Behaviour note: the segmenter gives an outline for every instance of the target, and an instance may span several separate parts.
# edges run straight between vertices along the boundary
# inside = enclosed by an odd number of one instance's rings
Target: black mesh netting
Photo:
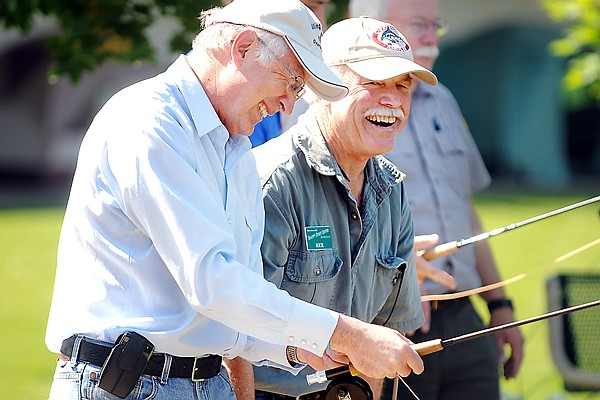
[[[600,328],[600,307],[593,307],[565,315],[564,327],[565,346],[568,356],[573,364],[583,371],[596,373],[600,373],[600,342],[599,338]],[[582,274],[564,275],[559,276],[563,290],[562,308],[598,300],[600,299],[600,275]]]

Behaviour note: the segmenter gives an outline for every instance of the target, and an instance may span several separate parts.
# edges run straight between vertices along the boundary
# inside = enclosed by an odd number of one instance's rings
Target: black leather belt
[[[215,355],[200,357],[184,357],[172,356],[171,365],[169,371],[169,377],[174,378],[186,378],[196,381],[209,379],[217,375],[221,368],[222,357]],[[106,359],[109,355],[113,345],[107,342],[98,343],[98,341],[93,342],[89,341],[90,339],[84,337],[80,343],[76,361],[89,363],[102,368]],[[163,372],[166,357],[164,353],[154,353],[151,357],[144,371],[145,375],[161,376]],[[75,335],[63,341],[61,348],[61,353],[67,357],[71,357],[76,337]]]

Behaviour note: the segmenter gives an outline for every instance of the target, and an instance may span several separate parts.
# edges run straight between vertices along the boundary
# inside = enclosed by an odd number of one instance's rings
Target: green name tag
[[[332,245],[331,228],[328,226],[311,226],[305,228],[306,237],[308,250],[318,250],[331,249]]]

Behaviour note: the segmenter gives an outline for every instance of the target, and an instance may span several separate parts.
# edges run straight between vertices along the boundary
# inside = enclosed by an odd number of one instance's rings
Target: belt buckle
[[[204,357],[195,357],[194,359],[194,363],[193,363],[191,379],[194,382],[202,382],[206,380],[205,378],[196,378],[196,372],[198,371],[197,362],[200,359]]]

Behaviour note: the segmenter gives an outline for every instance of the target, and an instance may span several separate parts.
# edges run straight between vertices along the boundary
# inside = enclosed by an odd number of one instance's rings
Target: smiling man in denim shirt
[[[404,174],[381,155],[391,150],[406,121],[410,108],[410,87],[417,79],[433,85],[438,81],[431,72],[413,62],[409,44],[392,25],[368,18],[356,18],[338,22],[327,30],[322,41],[324,59],[350,91],[347,97],[334,103],[319,98],[289,131],[254,149],[261,178],[266,215],[265,236],[261,247],[266,278],[295,297],[360,319],[405,332],[419,328],[424,320],[422,313],[413,254],[413,222],[403,183]],[[254,372],[258,399],[284,399],[322,390],[324,386],[307,386],[305,375],[314,371],[307,367],[297,377],[268,367],[257,367]],[[376,394],[378,389],[377,381],[369,380]],[[310,393],[307,398],[318,398],[319,394]]]

